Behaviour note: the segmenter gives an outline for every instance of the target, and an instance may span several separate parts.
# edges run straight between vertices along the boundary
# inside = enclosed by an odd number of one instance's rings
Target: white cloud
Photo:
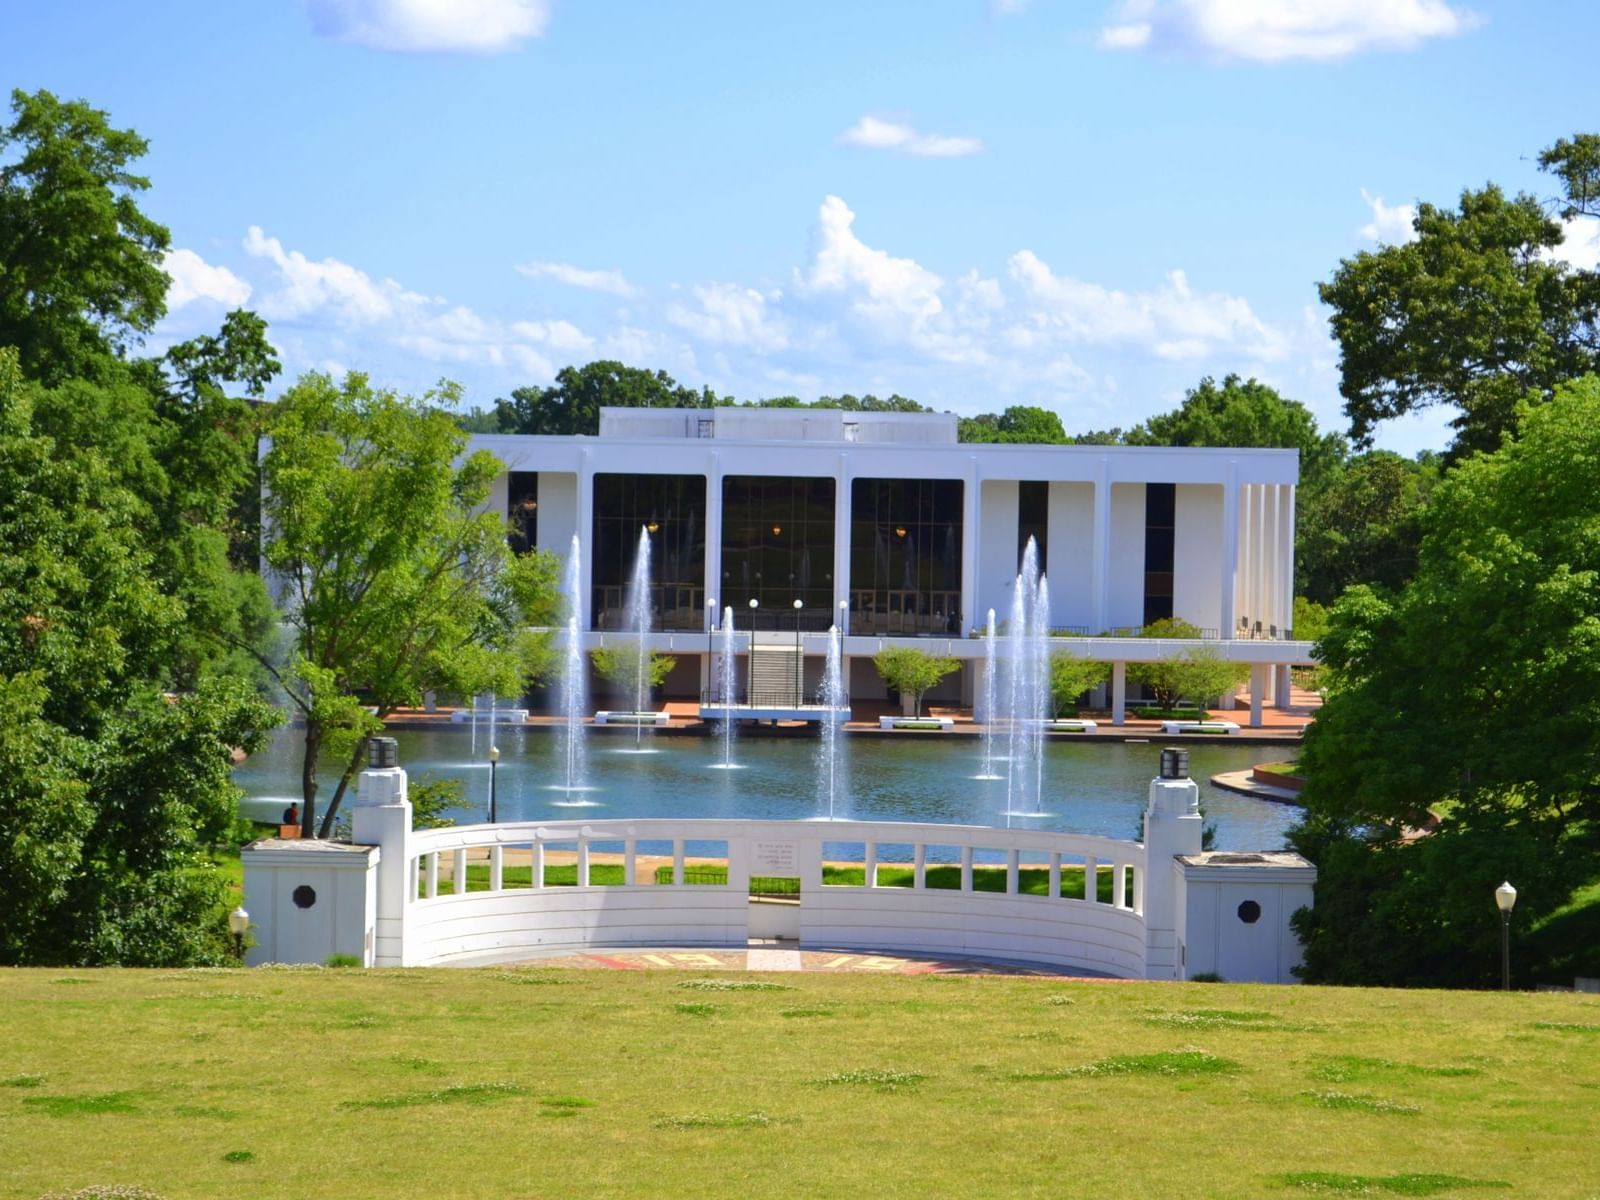
[[[570,264],[551,262],[531,262],[514,266],[517,271],[530,278],[549,278],[569,286],[627,297],[635,296],[637,290],[625,277],[620,270],[602,270],[581,268]]]
[[[694,309],[675,302],[666,309],[666,319],[708,342],[747,347],[759,351],[783,350],[788,341],[783,321],[769,313],[767,298],[761,292],[737,284],[716,282],[691,288],[700,307]]]
[[[349,324],[369,324],[392,317],[398,305],[426,304],[428,298],[408,292],[391,279],[378,283],[354,266],[332,258],[313,261],[298,251],[286,251],[278,239],[267,236],[259,226],[250,226],[242,244],[249,256],[269,261],[277,270],[279,288],[265,297],[261,304],[262,314],[271,319],[291,319],[319,310],[331,310],[338,319]]]
[[[1413,224],[1417,210],[1416,204],[1387,205],[1381,196],[1372,195],[1362,188],[1361,193],[1363,200],[1371,210],[1373,219],[1359,230],[1360,237],[1371,243],[1394,245],[1400,245],[1412,241],[1416,236]]]
[[[377,50],[400,52],[459,52],[489,54],[510,50],[524,40],[542,35],[549,19],[549,0],[306,0],[315,31],[325,36]]]
[[[1030,0],[988,0],[988,10],[991,16],[1000,17],[1015,15],[1022,13],[1028,8]]]
[[[175,311],[197,300],[208,300],[229,308],[241,306],[248,301],[252,290],[249,284],[226,267],[209,264],[195,252],[187,249],[177,249],[168,253],[163,260],[163,270],[171,277],[166,299],[168,311]]]
[[[1058,338],[1070,344],[1134,346],[1166,359],[1197,359],[1221,353],[1241,354],[1265,361],[1281,357],[1285,349],[1284,336],[1257,317],[1246,300],[1223,293],[1194,292],[1182,270],[1171,270],[1164,286],[1151,292],[1127,292],[1057,274],[1031,250],[1021,250],[1009,259],[1010,276],[1034,304],[1026,322],[1013,333],[1022,345]]]
[[[546,346],[556,351],[571,353],[586,353],[593,349],[594,339],[566,320],[559,319],[551,321],[516,321],[511,326],[512,332],[524,340]]]
[[[1564,241],[1554,255],[1576,268],[1593,271],[1600,268],[1600,219],[1583,216],[1577,216],[1563,223]]]
[[[1101,30],[1098,42],[1103,48],[1121,50],[1160,49],[1212,58],[1275,62],[1297,59],[1332,60],[1366,52],[1409,50],[1429,39],[1459,35],[1480,25],[1480,16],[1446,0],[1121,0]]]
[[[911,259],[891,257],[887,252],[866,246],[853,232],[855,215],[840,197],[828,195],[819,208],[816,248],[810,270],[797,280],[804,291],[815,292],[855,293],[854,307],[860,315],[874,318],[893,317],[924,319],[938,315],[943,307],[939,294],[943,284],[940,278]]]
[[[982,152],[984,145],[978,138],[919,133],[912,125],[882,119],[869,114],[862,117],[839,137],[842,144],[871,149],[882,149],[915,157],[936,158],[964,157]]]

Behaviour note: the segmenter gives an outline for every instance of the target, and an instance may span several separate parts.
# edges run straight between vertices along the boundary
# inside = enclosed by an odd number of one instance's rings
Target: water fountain
[[[645,723],[645,711],[650,689],[648,637],[651,623],[650,578],[651,539],[647,528],[641,527],[633,575],[627,599],[627,617],[629,626],[637,632],[637,654],[635,688],[635,704],[636,752],[642,752],[642,734]]]
[[[582,790],[586,771],[584,735],[587,665],[582,651],[579,616],[582,611],[581,580],[581,544],[578,534],[573,534],[563,587],[567,603],[567,617],[562,671],[558,691],[563,721],[561,737],[564,765],[564,790],[570,793]]]
[[[733,751],[736,723],[730,711],[736,700],[736,662],[733,611],[732,607],[726,607],[722,615],[720,660],[718,664],[718,699],[724,708],[724,715],[722,735],[723,743],[723,761],[719,764],[712,764],[716,769],[733,770],[739,768],[733,759]]]
[[[1007,826],[1013,816],[1041,817],[1044,726],[1049,690],[1049,626],[1048,585],[1039,572],[1037,543],[1030,537],[1024,549],[1022,565],[1015,582],[1008,633],[1008,763],[1006,809]]]
[[[845,707],[846,697],[842,679],[841,642],[838,626],[833,624],[830,629],[821,700],[823,708],[819,776],[826,789],[827,819],[835,819],[835,811],[841,788],[845,782],[843,767],[843,741],[840,728],[842,721],[839,711]]]
[[[996,708],[997,704],[996,617],[993,608],[988,610],[985,648],[983,761],[980,774],[976,778],[980,780],[997,780],[1001,777],[995,772],[994,736],[999,717]]]

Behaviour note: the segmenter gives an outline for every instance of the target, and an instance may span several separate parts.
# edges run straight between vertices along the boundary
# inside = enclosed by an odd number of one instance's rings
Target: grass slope
[[[1289,1197],[1305,1194],[1584,1197],[1596,1194],[1594,1131],[1600,1118],[1600,999],[1585,996],[1100,983],[973,977],[711,973],[535,970],[6,971],[0,974],[1,1197],[29,1197],[104,1184],[146,1188],[162,1198],[748,1196],[1014,1196]]]

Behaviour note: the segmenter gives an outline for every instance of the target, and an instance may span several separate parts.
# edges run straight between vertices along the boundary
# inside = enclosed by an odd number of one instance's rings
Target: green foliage
[[[567,366],[558,372],[555,383],[547,387],[527,387],[514,390],[509,398],[495,401],[495,414],[499,432],[544,435],[598,435],[601,407],[709,408],[717,399],[709,389],[698,391],[678,384],[667,372],[630,367],[614,360],[599,360],[580,367]]]
[[[323,814],[320,836],[329,834],[340,803],[383,716],[402,704],[417,704],[425,691],[516,694],[553,662],[551,638],[528,625],[554,612],[554,565],[547,554],[512,555],[506,543],[504,517],[481,508],[502,465],[486,452],[460,457],[466,439],[443,408],[455,407],[451,388],[418,401],[373,388],[364,375],[349,373],[341,384],[320,373],[304,376],[275,405],[269,427],[272,443],[262,462],[266,563],[280,582],[292,647],[287,667],[270,667],[305,723],[301,810],[306,836],[318,833],[318,757],[325,746],[347,761]]]
[[[1248,676],[1248,666],[1224,660],[1217,650],[1205,644],[1178,649],[1160,659],[1150,662],[1127,664],[1128,679],[1142,684],[1153,693],[1157,708],[1171,710],[1181,700],[1189,700],[1202,707],[1212,699],[1229,693]],[[1175,618],[1165,618],[1145,626],[1139,635],[1144,638],[1194,640],[1200,637],[1200,630],[1188,622]]]
[[[1072,440],[1066,435],[1059,416],[1052,410],[1029,406],[1011,406],[999,414],[984,414],[971,418],[961,418],[958,424],[958,441],[966,443],[1004,443],[1065,444]]]
[[[132,131],[112,128],[106,114],[81,101],[62,101],[44,89],[31,94],[12,92],[12,122],[0,130],[0,343],[16,347],[25,373],[48,383],[97,372],[103,359],[121,355],[164,315],[168,278],[160,266],[171,241],[168,230],[142,213],[135,199],[150,183],[129,167],[147,151],[147,142]]]
[[[920,716],[922,699],[925,693],[942,679],[960,668],[959,661],[951,657],[938,656],[913,648],[888,648],[875,655],[873,661],[880,675],[891,689],[914,696],[914,715]]]
[[[1059,650],[1050,655],[1050,678],[1052,715],[1059,715],[1063,710],[1072,711],[1079,695],[1109,680],[1110,669],[1108,664],[1080,658]]]
[[[1300,480],[1302,488],[1315,489],[1336,470],[1347,452],[1343,437],[1320,431],[1310,410],[1297,401],[1286,399],[1270,386],[1230,374],[1219,385],[1209,376],[1187,392],[1179,409],[1153,417],[1128,431],[1123,441],[1130,445],[1216,447],[1273,447],[1298,449],[1300,455]]]
[[[1457,408],[1455,453],[1496,449],[1503,435],[1514,428],[1519,402],[1547,400],[1557,385],[1595,368],[1600,289],[1593,272],[1572,270],[1555,252],[1563,242],[1562,228],[1531,195],[1509,198],[1493,185],[1463,192],[1457,211],[1422,203],[1414,220],[1416,240],[1343,259],[1332,279],[1318,288],[1341,352],[1341,389],[1356,444],[1369,445],[1379,422],[1438,404]]]
[[[673,656],[652,651],[642,659],[635,648],[610,648],[600,647],[590,651],[591,661],[598,675],[622,689],[629,697],[636,697],[642,689],[647,693],[663,684],[676,665],[677,659]],[[641,666],[644,676],[641,682]]]
[[[232,747],[258,747],[275,716],[240,681],[222,677],[203,677],[183,696],[164,696],[190,632],[190,611],[159,579],[140,519],[146,511],[92,441],[63,445],[35,430],[34,401],[44,393],[20,380],[16,352],[0,350],[0,712],[0,906],[0,963],[56,962],[151,964],[222,961],[228,947],[218,918],[221,884],[202,856],[206,845],[228,837],[238,796],[230,778]]]
[[[1318,641],[1326,631],[1328,620],[1328,612],[1325,606],[1302,596],[1296,595],[1293,602],[1292,629],[1297,640]]]
[[[455,824],[454,819],[442,815],[446,810],[466,808],[461,780],[428,776],[409,785],[408,798],[412,807],[412,828],[417,830],[449,827]]]
[[[1321,645],[1329,699],[1309,733],[1301,758],[1308,814],[1294,841],[1320,868],[1316,907],[1297,918],[1307,945],[1307,978],[1352,982],[1484,984],[1496,978],[1498,917],[1489,898],[1496,883],[1510,877],[1521,889],[1514,932],[1561,906],[1574,887],[1591,877],[1600,798],[1591,749],[1600,711],[1600,499],[1592,483],[1600,463],[1600,381],[1591,377],[1558,391],[1551,403],[1527,411],[1518,434],[1501,451],[1462,463],[1440,484],[1428,509],[1417,577],[1397,594],[1356,586],[1334,607]],[[1400,839],[1405,827],[1421,825],[1432,805],[1447,810],[1436,832],[1410,845]],[[1530,955],[1512,954],[1517,971],[1539,979],[1544,966]]]
[[[1402,586],[1415,572],[1421,539],[1422,519],[1428,499],[1441,474],[1439,464],[1431,455],[1411,461],[1387,451],[1373,451],[1350,459],[1298,505],[1296,538],[1297,586],[1305,596],[1322,604],[1332,604],[1350,584],[1367,583],[1393,589]]]
[[[1580,133],[1569,139],[1563,138],[1541,152],[1538,161],[1541,168],[1561,181],[1565,200],[1560,216],[1567,221],[1579,215],[1593,216],[1600,215],[1600,134]]]

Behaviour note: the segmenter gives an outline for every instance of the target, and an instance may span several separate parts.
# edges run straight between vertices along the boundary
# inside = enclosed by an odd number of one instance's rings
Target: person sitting
[[[300,822],[300,814],[297,802],[293,802],[283,811],[281,824],[288,825],[298,825]]]

